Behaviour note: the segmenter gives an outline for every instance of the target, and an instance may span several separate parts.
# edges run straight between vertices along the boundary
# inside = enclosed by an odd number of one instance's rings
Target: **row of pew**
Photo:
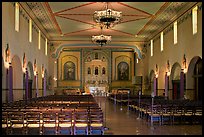
[[[48,135],[52,134],[57,135],[76,135],[80,134],[85,135],[90,135],[97,134],[102,135],[104,134],[103,119],[103,112],[94,99],[91,95],[56,95],[54,96],[50,96],[35,98],[26,101],[24,100],[18,101],[11,103],[7,104],[3,104],[2,109],[2,133],[8,135],[15,135],[19,134],[32,135]]]
[[[157,124],[161,125],[190,124],[202,124],[202,101],[194,101],[186,99],[171,100],[165,99],[166,98],[160,96],[156,96],[153,98],[149,95],[133,96],[117,94],[109,95],[109,99],[114,102],[127,105],[129,109],[137,113],[138,117],[147,121],[147,123],[152,125],[157,123]]]

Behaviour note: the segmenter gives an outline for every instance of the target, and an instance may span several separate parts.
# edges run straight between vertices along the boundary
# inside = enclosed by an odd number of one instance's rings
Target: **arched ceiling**
[[[20,2],[20,5],[27,11],[38,26],[41,30],[46,36],[50,42],[57,42],[70,45],[72,44],[76,45],[77,44],[88,44],[93,45],[91,38],[94,35],[100,35],[101,31],[100,29],[93,20],[93,15],[94,11],[104,10],[106,2]],[[197,3],[195,2],[108,2],[109,8],[118,11],[122,11],[122,20],[120,23],[109,29],[105,29],[101,32],[105,35],[112,35],[112,40],[109,45],[109,49],[113,45],[120,44],[134,46],[132,45],[138,46],[143,44],[151,39],[181,15],[194,5]]]

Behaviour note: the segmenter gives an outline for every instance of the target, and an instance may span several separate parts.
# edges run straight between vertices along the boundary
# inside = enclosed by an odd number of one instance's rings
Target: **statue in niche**
[[[88,69],[88,74],[91,74],[91,70],[89,66]]]
[[[95,75],[98,75],[98,67],[95,67]]]
[[[65,63],[64,66],[64,80],[75,80],[75,64],[73,62],[69,61]]]
[[[87,58],[87,62],[90,62],[91,60],[90,56]]]
[[[118,65],[118,80],[128,80],[129,76],[129,65],[125,62],[120,62]]]
[[[102,70],[102,74],[106,75],[105,74],[105,67],[103,67]]]
[[[98,59],[98,53],[95,53],[95,59]]]

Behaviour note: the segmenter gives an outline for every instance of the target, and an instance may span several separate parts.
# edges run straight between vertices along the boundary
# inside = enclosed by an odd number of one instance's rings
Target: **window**
[[[161,42],[161,51],[163,51],[163,32],[161,32],[161,38],[160,36],[161,40],[160,38]]]
[[[47,57],[47,37],[45,40],[45,54]]]
[[[151,48],[151,56],[153,56],[153,40],[151,40],[151,46],[150,44]]]
[[[41,47],[41,33],[39,29],[38,38],[38,49],[42,48]]]
[[[32,21],[33,20],[29,19],[29,42],[32,42]]]
[[[19,5],[16,1],[15,6],[15,31],[19,32],[19,22],[20,18],[19,15],[20,17],[19,12]]]
[[[193,35],[197,33],[197,11],[198,7],[196,5],[196,7],[192,9],[192,24],[193,26],[192,25],[193,29]]]
[[[174,44],[177,44],[177,22],[178,21],[174,22]]]

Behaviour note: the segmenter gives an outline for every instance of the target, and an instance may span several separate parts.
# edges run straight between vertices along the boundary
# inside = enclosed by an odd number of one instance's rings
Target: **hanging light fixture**
[[[93,17],[94,21],[98,24],[104,28],[107,28],[108,29],[112,27],[116,24],[117,24],[121,21],[122,13],[123,12],[115,11],[113,10],[108,8],[108,1],[106,4],[106,9],[101,11],[95,11]]]
[[[102,34],[102,26],[101,29],[101,35],[93,36],[92,37],[92,42],[96,44],[101,46],[102,48],[102,46],[107,44],[111,42],[111,36],[107,36]]]

